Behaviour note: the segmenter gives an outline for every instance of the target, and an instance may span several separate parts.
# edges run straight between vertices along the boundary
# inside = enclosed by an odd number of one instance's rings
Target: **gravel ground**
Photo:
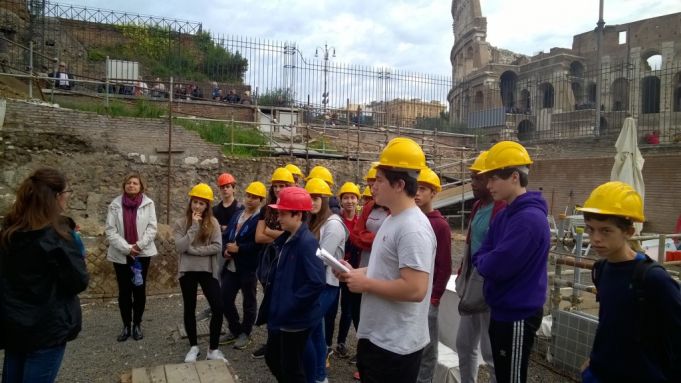
[[[145,338],[140,341],[130,340],[120,343],[115,340],[120,330],[120,319],[117,302],[83,302],[83,329],[78,338],[68,344],[58,379],[59,382],[119,382],[122,374],[130,372],[133,368],[153,366],[172,363],[181,363],[189,347],[187,340],[179,338],[178,326],[182,321],[182,300],[180,294],[149,297],[143,323]],[[266,331],[262,328],[255,328],[250,346],[244,351],[235,350],[229,346],[220,346],[242,383],[275,382],[263,359],[253,359],[250,353],[266,340]],[[331,360],[331,366],[329,370],[329,382],[353,382],[352,375],[356,368],[346,360],[334,356]],[[568,382],[568,379],[556,374],[533,361],[530,366],[528,382],[539,383]],[[348,345],[353,355],[356,341],[354,329],[350,330]],[[199,337],[199,345],[204,357],[208,346],[208,337]],[[489,372],[482,367],[479,382],[489,382]],[[461,245],[455,241],[454,250],[455,265],[458,265],[457,256]],[[197,306],[200,310],[208,306],[201,296]],[[0,358],[5,356],[0,350]]]

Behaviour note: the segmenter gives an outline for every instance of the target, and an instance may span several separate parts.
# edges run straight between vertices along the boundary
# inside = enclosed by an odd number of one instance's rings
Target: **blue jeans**
[[[58,346],[37,350],[30,352],[16,352],[9,350],[5,350],[5,356],[3,366],[2,383],[51,383],[55,381],[63,359],[65,348],[65,344]]]
[[[322,316],[317,326],[312,328],[305,348],[304,359],[305,370],[308,382],[312,383],[322,381],[327,377],[326,368],[326,361],[327,347],[325,339],[324,318]],[[327,284],[321,294],[319,299],[323,316],[338,298],[339,290],[339,286],[332,286]]]

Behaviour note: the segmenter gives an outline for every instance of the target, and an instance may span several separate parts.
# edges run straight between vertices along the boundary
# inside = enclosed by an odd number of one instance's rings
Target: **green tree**
[[[294,101],[293,93],[290,90],[281,88],[275,88],[264,93],[258,97],[258,104],[264,106],[270,106],[285,107],[293,105]]]

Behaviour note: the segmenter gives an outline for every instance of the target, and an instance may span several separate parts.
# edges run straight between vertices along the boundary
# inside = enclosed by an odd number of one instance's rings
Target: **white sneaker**
[[[196,362],[197,358],[200,354],[200,350],[198,346],[192,346],[187,354],[186,354],[184,362],[187,363],[192,363]]]
[[[207,355],[206,360],[220,360],[226,362],[227,362],[227,360],[224,355],[219,349],[211,350],[209,348]]]

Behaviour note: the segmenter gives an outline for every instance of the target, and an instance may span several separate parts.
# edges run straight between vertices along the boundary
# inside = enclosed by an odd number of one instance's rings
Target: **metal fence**
[[[341,118],[338,111],[352,112],[354,122],[359,124],[455,131],[447,119],[448,105],[446,97],[452,85],[451,77],[411,72],[392,68],[378,68],[337,62],[335,48],[326,45],[318,47],[315,52],[302,52],[295,43],[229,35],[212,34],[203,30],[201,23],[60,4],[45,0],[5,0],[0,5],[0,59],[3,71],[30,72],[58,75],[64,72],[75,78],[111,82],[111,92],[127,95],[156,92],[164,97],[171,91],[177,96],[237,103],[247,103],[279,107],[302,106],[314,111],[316,117]],[[175,81],[175,89],[167,89],[171,75]],[[104,88],[81,88],[81,90],[100,91]]]
[[[652,68],[644,62],[634,64],[628,63],[603,65],[599,74],[596,70],[586,70],[580,65],[574,65],[567,71],[554,71],[549,75],[537,75],[536,71],[521,72],[506,71],[490,86],[483,88],[471,82],[462,82],[456,86],[458,97],[452,112],[457,120],[474,130],[493,131],[504,138],[516,138],[522,141],[552,140],[568,138],[618,135],[625,117],[631,116],[637,119],[639,132],[644,143],[681,143],[681,65],[660,65]],[[597,105],[597,81],[600,76],[600,105]]]

